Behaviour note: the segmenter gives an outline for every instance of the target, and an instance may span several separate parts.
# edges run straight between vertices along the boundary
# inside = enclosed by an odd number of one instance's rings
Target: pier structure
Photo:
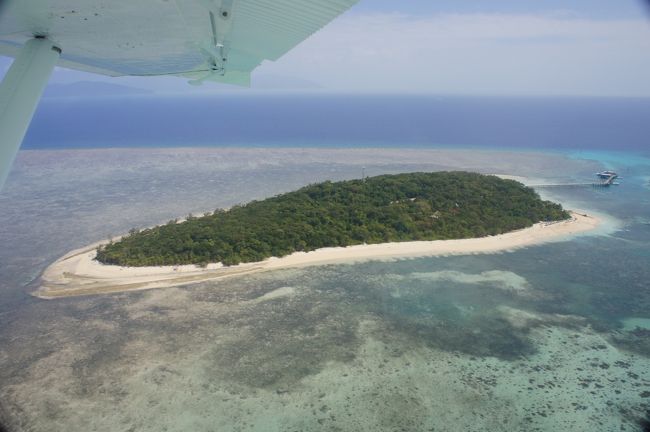
[[[594,182],[556,183],[533,184],[527,185],[534,188],[559,188],[588,187],[608,187],[614,185],[620,184],[615,181],[620,178],[616,172],[610,171],[603,171],[596,174],[598,181]]]

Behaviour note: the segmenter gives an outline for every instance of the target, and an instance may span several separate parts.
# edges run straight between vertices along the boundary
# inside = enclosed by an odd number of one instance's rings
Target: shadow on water
[[[11,424],[9,416],[6,411],[1,402],[0,403],[0,432],[10,432],[10,424]]]
[[[644,417],[640,418],[636,420],[636,423],[638,423],[641,432],[650,432],[650,411],[647,411]]]

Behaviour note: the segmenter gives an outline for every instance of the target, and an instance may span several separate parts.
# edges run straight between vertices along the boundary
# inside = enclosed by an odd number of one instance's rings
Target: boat
[[[619,178],[618,174],[615,172],[610,170],[606,170],[595,174],[600,178],[606,180],[610,179],[614,179]]]
[[[594,174],[599,178],[599,182],[594,184],[594,186],[601,186],[620,185],[616,180],[621,179],[616,172],[609,170],[604,171]]]

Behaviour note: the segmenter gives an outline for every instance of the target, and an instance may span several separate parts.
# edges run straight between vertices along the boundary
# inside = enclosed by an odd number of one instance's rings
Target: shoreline
[[[226,267],[220,264],[210,264],[205,268],[189,265],[149,267],[124,267],[102,264],[94,260],[97,247],[107,242],[100,242],[69,252],[46,268],[41,277],[41,286],[31,295],[44,299],[103,294],[180,286],[267,271],[290,268],[380,260],[437,256],[481,254],[508,252],[534,245],[563,240],[596,229],[602,223],[601,219],[591,215],[571,211],[572,219],[565,221],[535,224],[531,227],[494,236],[464,239],[384,243],[343,247],[324,248],[309,252],[296,252],[281,258],[273,257],[260,262],[247,263]]]

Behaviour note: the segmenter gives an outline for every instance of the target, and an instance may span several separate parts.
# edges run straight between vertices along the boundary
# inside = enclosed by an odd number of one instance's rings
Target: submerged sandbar
[[[324,248],[309,252],[296,252],[281,258],[270,258],[263,261],[227,266],[212,264],[202,267],[194,265],[143,267],[127,267],[102,264],[95,260],[97,248],[107,242],[101,242],[70,252],[49,266],[43,273],[41,287],[32,294],[43,299],[121,292],[179,286],[260,272],[286,268],[367,261],[434,256],[479,254],[507,252],[525,247],[549,242],[566,240],[572,236],[594,230],[602,221],[593,215],[571,212],[571,219],[557,222],[541,222],[530,227],[498,235],[475,238],[448,240],[398,242],[342,247]]]

